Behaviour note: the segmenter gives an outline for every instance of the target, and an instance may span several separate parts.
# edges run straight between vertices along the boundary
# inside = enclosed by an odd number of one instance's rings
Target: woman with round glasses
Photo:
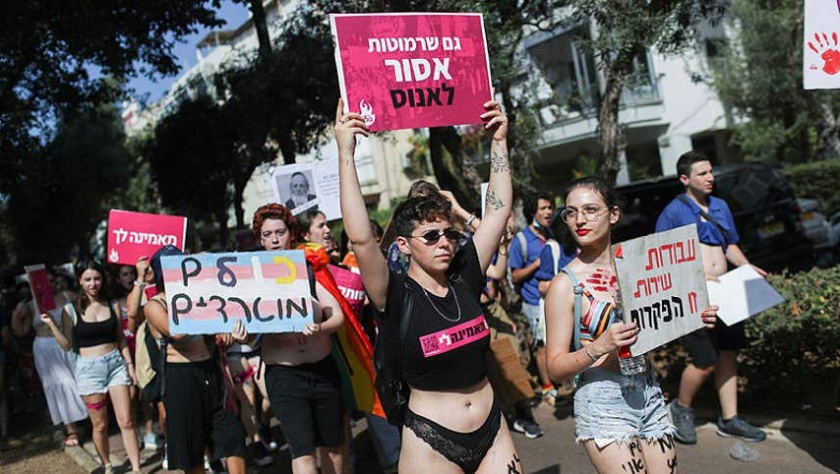
[[[560,213],[568,232],[581,252],[551,281],[546,297],[547,364],[552,380],[563,380],[581,374],[575,397],[576,440],[582,443],[597,472],[671,472],[676,465],[676,453],[673,435],[674,427],[668,419],[662,391],[650,372],[626,376],[621,374],[617,350],[635,343],[639,330],[636,323],[624,323],[616,315],[617,277],[611,254],[611,232],[621,216],[615,191],[600,178],[588,177],[572,181],[565,195],[566,208]],[[703,311],[703,318],[707,325],[714,325],[716,307],[712,306]],[[580,326],[580,350],[571,350],[576,324]],[[580,293],[580,321],[574,321],[576,293]]]
[[[451,227],[451,205],[440,194],[410,198],[396,207],[393,217],[399,250],[409,257],[411,263],[403,276],[390,270],[368,225],[364,202],[354,162],[357,135],[368,136],[370,131],[359,113],[343,113],[343,102],[339,101],[335,124],[339,153],[340,195],[345,229],[355,250],[365,288],[372,303],[381,313],[378,318],[381,328],[386,325],[392,328],[405,318],[409,318],[404,339],[392,350],[400,352],[402,380],[410,386],[410,398],[403,422],[399,472],[523,472],[506,424],[502,422],[500,405],[486,376],[486,357],[490,340],[490,332],[478,300],[485,282],[485,272],[502,236],[512,204],[512,188],[506,141],[508,121],[497,102],[491,101],[484,104],[485,111],[480,117],[491,138],[491,169],[485,217],[471,240],[456,252],[461,235]]]

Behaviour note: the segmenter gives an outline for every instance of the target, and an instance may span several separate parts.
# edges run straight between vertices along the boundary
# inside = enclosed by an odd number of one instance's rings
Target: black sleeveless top
[[[399,320],[405,316],[401,314],[403,298],[414,298],[413,315],[409,323],[403,347],[402,362],[403,379],[412,386],[420,389],[441,391],[462,389],[474,385],[486,377],[486,357],[490,341],[490,332],[479,302],[479,296],[486,279],[480,267],[474,244],[471,240],[458,251],[449,268],[449,290],[444,298],[429,293],[405,274],[390,273],[385,317]]]
[[[78,316],[74,330],[74,335],[76,346],[80,348],[91,347],[107,343],[116,344],[116,333],[118,326],[118,319],[110,301],[108,307],[110,311],[110,317],[103,321],[92,323],[85,322],[81,315]]]

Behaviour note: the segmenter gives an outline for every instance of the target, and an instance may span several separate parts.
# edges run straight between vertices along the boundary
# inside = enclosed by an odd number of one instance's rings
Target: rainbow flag
[[[373,348],[352,307],[342,294],[328,268],[329,258],[324,248],[320,244],[307,243],[296,247],[300,250],[304,250],[306,260],[311,265],[316,280],[337,299],[344,315],[345,324],[335,335],[332,354],[341,373],[345,399],[350,408],[384,417],[384,412],[374,386],[376,376],[373,366]]]

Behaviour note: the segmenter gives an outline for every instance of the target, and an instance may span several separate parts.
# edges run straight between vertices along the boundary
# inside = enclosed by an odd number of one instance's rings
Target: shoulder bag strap
[[[573,323],[574,330],[573,341],[575,350],[579,350],[582,346],[581,342],[580,329],[581,309],[583,290],[580,286],[577,279],[571,271],[564,267],[561,271],[567,274],[573,285],[574,293],[575,297],[574,302],[574,319]]]
[[[700,207],[699,212],[701,216],[714,225],[720,230],[725,240],[728,241],[729,237],[728,233],[717,220],[701,208]],[[680,194],[678,198],[682,202],[689,206],[691,206],[688,199],[684,194]]]

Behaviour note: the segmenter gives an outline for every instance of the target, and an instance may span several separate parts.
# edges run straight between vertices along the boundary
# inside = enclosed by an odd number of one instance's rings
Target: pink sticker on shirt
[[[453,327],[434,333],[419,338],[420,343],[423,353],[426,358],[451,351],[485,337],[489,334],[489,328],[482,314],[474,319]]]

